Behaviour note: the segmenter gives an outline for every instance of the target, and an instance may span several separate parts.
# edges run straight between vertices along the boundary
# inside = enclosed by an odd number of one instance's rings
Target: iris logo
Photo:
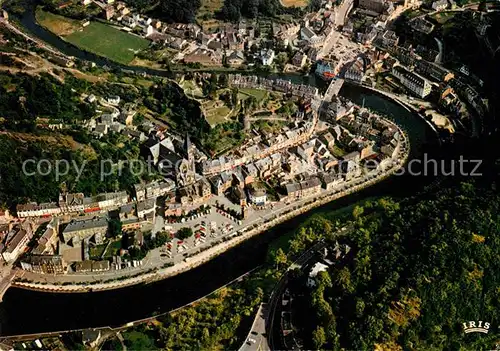
[[[464,330],[465,333],[471,333],[478,332],[487,334],[489,330],[490,326],[490,322],[477,321],[479,322],[473,321],[468,321],[470,322],[466,322],[462,323]]]

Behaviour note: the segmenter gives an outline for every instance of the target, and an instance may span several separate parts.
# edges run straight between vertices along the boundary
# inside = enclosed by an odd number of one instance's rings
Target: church
[[[192,184],[196,181],[195,162],[195,154],[196,148],[192,143],[187,133],[183,141],[176,140],[169,136],[162,139],[152,138],[145,142],[143,148],[146,158],[156,166],[162,175],[176,180],[178,188]]]

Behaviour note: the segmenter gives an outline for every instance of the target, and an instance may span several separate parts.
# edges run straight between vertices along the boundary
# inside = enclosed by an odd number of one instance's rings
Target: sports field
[[[119,30],[99,22],[93,22],[81,31],[76,31],[65,37],[67,41],[83,49],[121,63],[127,64],[133,60],[136,53],[148,47],[150,42],[145,39]]]
[[[41,25],[59,36],[65,36],[75,32],[76,31],[81,30],[82,27],[79,21],[71,19],[61,16],[45,11],[39,6],[36,10],[36,19]]]
[[[282,5],[285,7],[304,7],[308,5],[309,1],[307,0],[281,0]]]

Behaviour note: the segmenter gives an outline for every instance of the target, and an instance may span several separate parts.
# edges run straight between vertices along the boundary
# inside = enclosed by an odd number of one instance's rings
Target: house
[[[137,216],[141,219],[148,217],[149,218],[154,218],[155,214],[156,204],[156,198],[151,198],[146,200],[138,202],[137,205]]]
[[[32,237],[33,235],[31,228],[18,226],[15,230],[17,230],[12,238],[7,244],[3,253],[2,251],[2,257],[7,263],[14,262],[22,252],[24,252],[26,246]]]
[[[0,224],[5,224],[10,222],[12,218],[12,217],[9,212],[9,210],[1,210],[0,208]]]
[[[334,146],[335,142],[335,137],[329,132],[325,132],[327,133],[322,134],[319,139],[328,147],[326,148],[331,148]]]
[[[169,43],[169,46],[177,50],[181,50],[186,44],[187,43],[185,39],[181,38],[175,38],[174,40]]]
[[[107,134],[109,126],[106,124],[98,124],[95,128],[92,134],[98,138],[100,138]]]
[[[441,11],[447,8],[448,6],[448,0],[439,0],[432,2],[431,8],[435,11]]]
[[[228,63],[233,66],[239,66],[245,63],[245,57],[242,51],[234,51],[228,56],[227,61]]]
[[[54,254],[57,250],[57,245],[59,230],[59,218],[53,218],[51,222],[48,224],[46,229],[40,238],[39,238],[37,246],[33,249],[32,254],[37,255],[50,254]]]
[[[121,122],[130,127],[133,123],[133,119],[137,113],[137,112],[138,111],[134,110],[134,106],[129,104],[126,104],[122,110],[121,109],[120,120]]]
[[[118,96],[110,96],[107,98],[107,102],[112,105],[118,105],[120,102],[120,97]]]
[[[260,56],[262,63],[262,65],[267,66],[272,64],[275,56],[275,54],[274,50],[270,49],[266,49],[261,51]]]
[[[322,186],[325,190],[329,191],[336,188],[340,184],[341,184],[344,180],[340,174],[329,172],[331,173],[323,173],[319,176],[322,182]]]
[[[101,122],[101,123],[109,126],[110,125],[114,122],[114,119],[112,115],[108,114],[104,114],[100,116]]]
[[[300,39],[303,40],[309,41],[310,40],[314,37],[316,36],[316,34],[311,28],[307,27],[303,27],[300,31]]]
[[[258,183],[251,183],[247,188],[247,190],[250,202],[258,206],[262,206],[266,204],[267,200],[267,194],[266,190],[264,186]]]
[[[221,174],[210,178],[209,181],[211,185],[214,194],[219,196],[223,196],[225,191],[231,187],[232,182],[232,178],[229,172],[222,172]]]
[[[221,55],[210,50],[203,49],[199,48],[184,57],[184,63],[199,63],[203,65],[207,66],[222,65],[222,55]]]
[[[320,192],[321,188],[321,182],[318,177],[313,176],[301,182],[300,183],[301,191],[300,196],[305,197],[305,196],[309,196],[317,193]]]
[[[433,62],[429,62],[424,60],[417,60],[415,63],[415,72],[431,80],[436,81],[440,83],[449,81],[454,78],[454,73],[443,67]]]
[[[82,332],[82,338],[83,344],[87,346],[92,349],[97,347],[101,338],[101,334],[100,330],[94,329],[87,329]]]
[[[122,23],[126,26],[133,29],[134,28],[135,28],[137,24],[135,20],[131,17],[127,16],[124,16],[122,19]]]
[[[110,20],[114,15],[115,14],[115,10],[113,6],[106,6],[104,10],[104,17],[106,20]]]
[[[359,0],[359,4],[358,5],[360,8],[375,12],[379,14],[381,14],[387,11],[389,7],[389,5],[388,1],[384,0]]]
[[[394,31],[386,30],[382,35],[381,37],[381,41],[384,47],[397,47],[399,42],[399,38]]]
[[[321,272],[327,271],[328,267],[328,266],[320,262],[317,262],[311,269],[310,273],[309,271],[308,279],[306,284],[308,287],[312,287],[316,286],[316,282],[315,279],[317,275]]]
[[[146,199],[154,198],[165,195],[175,189],[175,182],[169,179],[164,180],[166,181],[160,182],[154,182],[147,184],[136,184],[134,187],[137,201],[143,201]]]
[[[343,156],[342,158],[344,162],[353,161],[357,163],[360,159],[360,152],[356,151],[353,151]]]
[[[307,55],[299,51],[294,55],[292,59],[292,63],[294,66],[302,68],[307,62]]]
[[[190,205],[198,205],[203,203],[209,200],[211,195],[211,190],[210,183],[204,178],[202,178],[196,182],[185,187],[179,189],[179,198],[180,202],[183,206]]]
[[[300,190],[301,192],[300,184],[298,183],[289,183],[285,185],[285,192],[288,197],[288,198],[293,199],[300,197]]]
[[[153,34],[155,31],[153,27],[154,26],[149,25],[145,27],[144,32],[146,36],[147,37]]]
[[[43,274],[60,274],[65,273],[67,266],[63,259],[61,255],[31,255],[21,262],[21,268],[25,270]]]
[[[154,20],[151,22],[151,26],[155,29],[157,30],[160,29],[162,24],[160,20]]]
[[[223,43],[219,40],[214,39],[210,41],[207,46],[210,49],[216,51],[221,51],[223,48]]]
[[[130,12],[130,11],[127,7],[123,7],[119,9],[119,13],[121,17],[128,15]]]
[[[87,102],[92,103],[96,101],[96,96],[92,94],[90,94],[87,98]]]

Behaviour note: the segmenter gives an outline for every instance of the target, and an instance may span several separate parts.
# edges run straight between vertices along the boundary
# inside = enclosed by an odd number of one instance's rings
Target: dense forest
[[[114,172],[110,172],[109,167],[103,169],[111,174],[101,177],[101,165],[108,166],[107,160],[116,164],[120,161],[139,158],[139,147],[138,143],[118,134],[112,134],[103,139],[97,140],[86,136],[85,131],[80,131],[74,139],[69,135],[54,133],[47,134],[40,132],[36,134],[31,134],[15,132],[0,135],[0,198],[0,207],[13,207],[17,204],[29,201],[45,202],[57,200],[59,192],[63,189],[76,192],[83,192],[88,195],[109,191],[128,190],[142,179],[150,180],[156,177],[156,173],[135,174],[134,170],[124,164],[120,171],[117,167]],[[67,173],[58,178],[54,170],[57,160],[67,160],[70,165]],[[39,160],[48,160],[50,163],[40,163],[40,171],[36,171]],[[86,137],[86,145],[75,141],[75,139],[83,141]],[[23,170],[23,163],[28,160],[34,160],[26,164]],[[78,177],[78,169],[84,169]],[[62,165],[61,170],[65,169]]]
[[[289,14],[297,17],[306,13],[306,9],[291,7],[283,7],[279,0],[224,0],[223,8],[215,15],[220,19],[226,21],[236,22],[243,18],[249,18],[254,19],[260,16],[271,17],[284,14]],[[164,20],[171,22],[191,23],[196,21],[196,16],[201,4],[201,0],[162,0],[156,8],[157,1],[150,0],[126,0],[128,4],[136,8],[145,10],[153,8],[152,14],[160,16]],[[307,10],[312,11],[319,9],[321,2],[320,0],[311,0]]]
[[[201,0],[163,0],[159,1],[153,0],[126,0],[125,2],[130,6],[143,12],[152,11],[152,15],[165,21],[171,22],[190,23],[195,22],[197,12],[201,4]]]
[[[404,201],[400,203],[385,199],[354,208],[355,230],[338,242],[351,246],[351,251],[318,277],[318,283],[312,290],[303,284],[296,284],[305,296],[302,301],[307,312],[301,317],[309,347],[333,350],[345,349],[416,350],[449,349],[492,349],[499,336],[498,330],[500,301],[498,289],[500,282],[500,239],[498,235],[500,228],[500,198],[497,194],[465,182],[459,186],[426,195],[424,199]],[[462,322],[481,320],[492,324],[489,334],[464,334]],[[305,276],[297,279],[305,283]]]
[[[239,345],[234,335],[241,332],[242,321],[248,323],[260,301],[265,300],[279,277],[298,254],[322,238],[331,243],[348,244],[352,249],[344,258],[336,260],[329,270],[318,275],[316,287],[310,288],[305,285],[306,275],[297,271],[291,273],[289,287],[295,297],[295,304],[303,307],[295,313],[294,322],[300,329],[305,342],[304,349],[347,350],[426,350],[457,349],[468,350],[493,349],[500,336],[498,331],[500,300],[498,289],[500,281],[500,264],[497,259],[500,253],[499,223],[500,197],[491,191],[468,183],[399,202],[386,198],[367,201],[361,206],[355,206],[349,217],[326,213],[310,217],[293,235],[286,244],[279,238],[271,247],[267,264],[247,279],[215,294],[191,307],[161,318],[158,323],[137,327],[124,334],[127,346],[154,349],[236,349]],[[490,323],[489,333],[463,333],[462,322],[480,320]],[[346,217],[351,219],[355,229],[346,236],[334,236],[337,229],[346,224]]]
[[[23,74],[14,75],[8,74],[0,74],[0,118],[2,118],[4,128],[12,130],[18,130],[31,131],[34,129],[37,119],[44,118],[55,120],[56,119],[63,123],[71,123],[91,118],[94,112],[90,105],[83,103],[71,89],[70,85],[61,84],[54,77],[45,74],[38,77],[34,77]]]
[[[258,16],[273,17],[280,15],[288,14],[298,18],[302,16],[307,12],[317,11],[321,5],[321,0],[312,0],[306,9],[294,7],[283,7],[279,0],[224,0],[224,5],[217,15],[221,19],[225,21],[237,22],[243,17],[252,19],[260,17]]]
[[[188,132],[190,135],[199,140],[203,138],[209,131],[210,127],[206,121],[202,116],[199,104],[194,100],[190,99],[185,95],[183,90],[178,85],[171,83],[165,83],[152,86],[144,100],[144,105],[153,112],[159,115],[159,119],[164,119],[171,127],[174,132],[181,134]]]

